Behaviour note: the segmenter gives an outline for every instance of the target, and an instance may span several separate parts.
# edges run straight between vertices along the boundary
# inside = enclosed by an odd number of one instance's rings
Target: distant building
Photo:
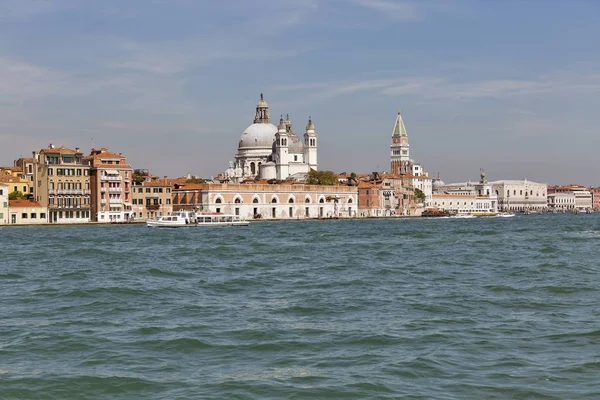
[[[508,211],[515,212],[530,210],[534,210],[539,211],[544,210],[548,207],[547,194],[547,184],[543,183],[538,183],[526,180],[500,180],[491,182],[492,189],[498,198],[498,206],[500,211]]]
[[[9,187],[6,184],[0,183],[0,225],[4,225],[8,224],[9,217],[8,198]]]
[[[548,194],[548,206],[550,209],[562,211],[584,211],[591,210],[593,205],[592,194],[585,186],[579,185],[565,185],[563,186],[550,186],[547,188]]]
[[[113,222],[126,222],[130,220],[133,212],[132,207],[132,185],[131,187],[133,169],[126,161],[126,157],[121,154],[114,153],[105,148],[101,148],[100,150],[92,149],[90,155],[85,158],[90,167],[91,205],[91,215],[92,221],[108,223]]]
[[[33,186],[29,180],[24,174],[21,167],[15,166],[10,167],[6,166],[4,167],[0,167],[0,183],[8,184],[10,192],[20,192],[26,197],[30,195],[33,191]]]
[[[88,163],[84,161],[83,154],[78,148],[72,149],[62,146],[57,148],[51,144],[46,148],[42,149],[38,152],[33,152],[32,165],[33,178],[35,183],[33,194],[35,201],[48,209],[48,223],[86,223],[90,221],[90,168]]]
[[[600,187],[592,187],[588,189],[592,195],[592,207],[595,211],[600,210]]]
[[[231,183],[237,183],[247,180],[261,179],[266,180],[286,180],[291,176],[308,173],[310,169],[317,170],[317,134],[311,118],[309,120],[302,140],[294,133],[289,115],[285,119],[281,118],[277,127],[272,124],[268,106],[262,94],[256,108],[254,122],[243,133],[240,139],[234,161],[230,163],[229,167],[224,174],[224,178]]]
[[[132,183],[132,216],[136,219],[151,219],[165,215],[171,214],[173,210],[172,197],[172,190],[174,183],[182,181],[178,179],[161,178],[148,175],[143,177],[138,174],[136,178],[141,177],[141,179]]]
[[[498,213],[498,198],[492,187],[493,185],[488,182],[485,174],[482,169],[481,174],[480,181],[476,183],[469,182],[440,185],[441,181],[436,184],[436,190],[433,194],[431,200],[428,204],[429,207],[447,211],[453,211],[461,214],[494,213]]]
[[[429,178],[428,174],[421,164],[410,158],[409,144],[407,132],[400,110],[398,110],[392,134],[392,142],[390,148],[390,173],[398,175],[412,175],[412,188],[421,190],[425,195],[425,204],[431,200],[433,190],[432,183],[433,179]]]
[[[47,223],[47,208],[36,202],[25,200],[20,198],[15,200],[9,200],[9,212],[10,216],[9,223],[12,225],[38,225]]]
[[[247,184],[176,184],[173,193],[173,205],[174,211],[186,209],[239,215],[249,219],[255,218],[270,219],[304,219],[338,217],[351,217],[356,216],[357,204],[357,188],[352,186],[332,185],[276,184],[268,184],[264,183]]]

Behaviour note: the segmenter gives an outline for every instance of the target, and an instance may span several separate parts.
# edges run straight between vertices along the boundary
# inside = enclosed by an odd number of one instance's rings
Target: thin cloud
[[[382,13],[391,18],[401,20],[416,20],[424,18],[424,9],[416,3],[403,1],[366,0],[354,0],[354,4],[367,9]]]

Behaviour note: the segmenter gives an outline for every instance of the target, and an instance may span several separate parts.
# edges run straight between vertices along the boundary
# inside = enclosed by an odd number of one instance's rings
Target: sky
[[[397,111],[400,107],[409,137],[411,157],[422,164],[429,173],[448,182],[476,180],[482,167],[490,180],[525,179],[553,184],[600,185],[597,163],[600,135],[597,121],[600,107],[600,2],[582,0],[428,1],[361,0],[0,0],[0,164],[5,165],[51,144],[89,151],[93,146],[124,154],[132,167],[149,169],[154,175],[182,176],[189,173],[208,178],[224,171],[236,153],[240,136],[250,123],[262,92],[274,119],[289,113],[295,132],[301,136],[310,115],[319,134],[318,169],[362,173],[389,170],[390,141]]]

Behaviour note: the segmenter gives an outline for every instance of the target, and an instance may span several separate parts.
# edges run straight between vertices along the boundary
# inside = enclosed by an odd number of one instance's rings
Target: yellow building
[[[90,221],[90,168],[87,162],[83,160],[83,153],[77,148],[73,150],[62,146],[57,148],[51,144],[48,148],[42,149],[38,152],[34,152],[33,177],[36,183],[34,192],[35,200],[48,209],[49,223],[86,223]],[[24,162],[27,174],[28,172],[28,163]]]
[[[47,208],[42,206],[38,203],[25,200],[19,198],[15,200],[9,200],[9,225],[38,225],[47,223]]]
[[[14,167],[0,167],[0,182],[9,185],[9,193],[16,192],[21,192],[25,196],[31,195],[33,192],[33,186],[29,179],[25,175],[20,167],[12,166]]]
[[[138,173],[135,177],[139,177],[137,182],[133,181],[132,196],[132,209],[134,218],[138,220],[142,219],[152,219],[161,216],[171,214],[173,210],[172,197],[172,191],[173,185],[177,182],[183,182],[180,178],[175,179],[154,177],[149,174],[141,175]]]

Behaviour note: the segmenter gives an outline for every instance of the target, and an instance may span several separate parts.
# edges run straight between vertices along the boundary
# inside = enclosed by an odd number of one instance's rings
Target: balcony
[[[111,198],[109,202],[112,204],[121,204],[122,202],[121,198]]]
[[[122,192],[122,188],[120,187],[110,187],[109,190],[110,193],[120,193]]]
[[[106,204],[106,199],[101,199],[100,203],[101,201],[101,204]]]
[[[123,178],[119,175],[102,175],[101,178],[102,181],[121,181],[122,179]]]
[[[56,194],[56,193],[55,189],[49,189],[48,192],[48,194],[52,195]]]
[[[101,187],[100,190],[101,193],[105,193],[106,192],[106,188],[105,187]]]
[[[84,194],[91,194],[91,190],[89,189],[85,189],[84,192]]]

